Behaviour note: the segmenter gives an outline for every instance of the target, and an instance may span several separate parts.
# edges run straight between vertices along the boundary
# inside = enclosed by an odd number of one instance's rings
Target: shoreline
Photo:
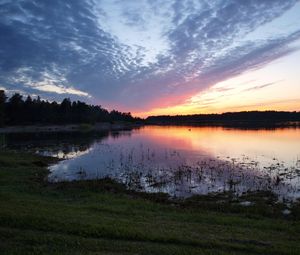
[[[111,131],[109,130],[115,131],[131,129],[138,128],[144,125],[142,124],[136,123],[122,122],[118,122],[114,123],[102,122],[104,123],[88,124],[78,124],[56,125],[30,125],[16,126],[0,127],[0,134],[21,133],[43,133],[66,132],[85,132],[106,131]]]
[[[242,129],[269,129],[292,128],[299,128],[300,126],[300,121],[296,121],[274,122],[266,122],[260,121],[256,122],[246,121],[225,121],[221,122],[215,121],[202,121],[204,122],[190,121],[183,122],[179,121],[177,122],[167,121],[146,121],[145,123],[146,127],[147,125],[152,126],[150,125],[159,126],[180,126],[203,127],[221,127],[225,128]]]
[[[205,122],[201,123],[197,122],[180,122],[176,123],[168,122],[149,122],[141,123],[119,122],[112,123],[106,122],[101,123],[91,124],[82,123],[82,124],[53,125],[26,125],[14,126],[0,127],[0,134],[27,133],[52,133],[59,132],[63,133],[70,132],[93,132],[110,131],[114,131],[129,130],[146,126],[177,126],[200,127],[219,127],[237,129],[269,129],[292,128],[300,128],[300,122],[292,122],[270,123],[269,124],[263,123],[256,123],[256,124],[245,122]]]

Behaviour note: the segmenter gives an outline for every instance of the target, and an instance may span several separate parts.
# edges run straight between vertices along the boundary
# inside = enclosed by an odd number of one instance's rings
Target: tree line
[[[29,96],[25,98],[17,92],[9,98],[8,98],[3,90],[0,90],[0,126],[44,124],[72,124],[89,123],[106,122],[125,121],[127,122],[142,121],[142,119],[132,117],[131,112],[125,113],[115,110],[109,111],[97,105],[90,105],[80,101],[72,101],[67,97],[60,103],[55,101],[51,102],[43,100],[39,97],[33,98]],[[245,111],[241,112],[230,112],[219,114],[205,114],[183,115],[169,116],[171,115],[151,116],[145,120],[145,124],[186,124],[238,126],[261,126],[272,125],[275,123],[296,121],[300,122],[300,112],[270,111]]]
[[[300,122],[300,112],[272,111],[244,111],[242,112],[228,112],[220,114],[204,114],[184,115],[180,115],[172,116],[168,115],[154,116],[149,116],[146,120],[147,123],[152,124],[203,124],[207,125],[214,124],[212,125],[244,126],[271,126],[277,123],[290,122]]]
[[[28,96],[25,99],[21,94],[17,93],[8,98],[3,90],[0,90],[0,126],[19,125],[46,124],[62,124],[108,122],[121,121],[132,122],[139,119],[132,117],[131,112],[125,113],[115,110],[109,111],[97,105],[90,105],[80,101],[72,101],[68,98],[66,98],[60,103],[55,101],[51,102],[43,100],[39,97],[35,98]]]

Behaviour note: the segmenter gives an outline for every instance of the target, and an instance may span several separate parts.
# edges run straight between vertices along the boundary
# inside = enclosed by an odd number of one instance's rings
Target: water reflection
[[[113,133],[99,140],[94,140],[84,152],[51,167],[50,181],[68,181],[80,179],[91,179],[107,177],[114,178],[126,184],[129,188],[154,192],[166,192],[174,196],[186,197],[195,194],[204,194],[215,192],[231,191],[240,194],[250,191],[265,190],[270,190],[278,194],[281,199],[294,199],[300,197],[300,129],[252,130],[242,130],[206,127],[168,127],[148,126],[137,130]]]
[[[295,199],[300,197],[300,129],[250,130],[226,129],[219,127],[169,127],[148,126],[138,129],[117,132],[85,133],[11,134],[1,138],[1,145],[13,149],[29,150],[40,154],[67,159],[50,167],[49,180],[54,182],[109,177],[114,178],[126,184],[128,188],[153,192],[166,192],[174,196],[186,197],[195,194],[206,194],[212,192],[232,191],[239,195],[249,191],[270,190],[278,194],[281,199]]]
[[[17,133],[7,134],[3,135],[3,142],[2,146],[9,149],[16,150],[28,151],[40,154],[46,156],[50,156],[57,157],[61,159],[67,159],[77,157],[84,154],[88,153],[93,144],[101,142],[101,140],[107,138],[110,132],[92,133],[86,133],[76,132],[72,133],[62,132],[60,133]]]

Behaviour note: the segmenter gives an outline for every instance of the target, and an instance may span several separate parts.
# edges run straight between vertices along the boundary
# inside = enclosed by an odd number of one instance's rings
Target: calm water
[[[129,188],[154,192],[166,192],[172,195],[185,197],[195,194],[206,194],[212,192],[234,191],[237,195],[247,191],[270,190],[278,194],[280,198],[293,199],[300,197],[300,129],[252,130],[244,130],[209,127],[176,127],[147,126],[140,129],[109,134],[98,140],[93,141],[83,149],[73,149],[67,152],[57,151],[55,155],[67,159],[49,168],[51,172],[49,180],[54,182],[110,177],[126,184]]]
[[[18,146],[24,149],[31,149],[38,153],[60,157],[66,159],[50,167],[49,180],[53,182],[110,177],[126,184],[128,188],[153,192],[166,192],[174,196],[186,197],[195,194],[206,194],[212,192],[232,191],[239,195],[244,192],[262,190],[272,190],[282,199],[294,199],[300,197],[300,129],[252,130],[228,129],[217,127],[194,127],[174,126],[170,127],[154,126],[148,126],[135,130],[100,134],[89,136],[85,134],[53,135],[40,135],[34,138],[21,136],[8,139],[8,146]]]

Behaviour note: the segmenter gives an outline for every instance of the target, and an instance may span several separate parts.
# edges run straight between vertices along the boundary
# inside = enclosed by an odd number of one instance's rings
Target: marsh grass
[[[290,205],[291,215],[283,215],[281,211],[286,208],[285,204],[280,203],[269,193],[254,193],[237,198],[228,192],[206,196],[196,196],[186,199],[172,199],[165,194],[151,194],[127,190],[125,185],[120,184],[110,179],[81,181],[58,183],[49,183],[45,180],[48,172],[46,166],[55,163],[57,159],[29,154],[3,151],[0,154],[0,199],[1,203],[0,218],[0,254],[7,254],[299,254],[300,246],[300,233],[299,204]],[[250,201],[255,202],[250,206],[241,206],[240,201]]]
[[[253,160],[243,155],[241,158],[215,158],[204,156],[191,160],[187,162],[188,155],[182,154],[178,151],[173,149],[157,150],[150,148],[142,144],[132,147],[126,148],[109,144],[103,144],[96,146],[84,160],[79,157],[78,161],[74,160],[69,165],[67,161],[55,166],[51,170],[49,180],[54,182],[73,180],[101,179],[107,177],[114,179],[125,184],[127,188],[138,191],[155,192],[163,192],[176,197],[187,197],[195,195],[207,195],[211,193],[217,193],[230,192],[238,196],[251,192],[272,192],[277,195],[281,201],[286,201],[295,200],[300,197],[300,175],[299,160],[290,166],[274,158],[267,164],[263,165],[258,161]]]

